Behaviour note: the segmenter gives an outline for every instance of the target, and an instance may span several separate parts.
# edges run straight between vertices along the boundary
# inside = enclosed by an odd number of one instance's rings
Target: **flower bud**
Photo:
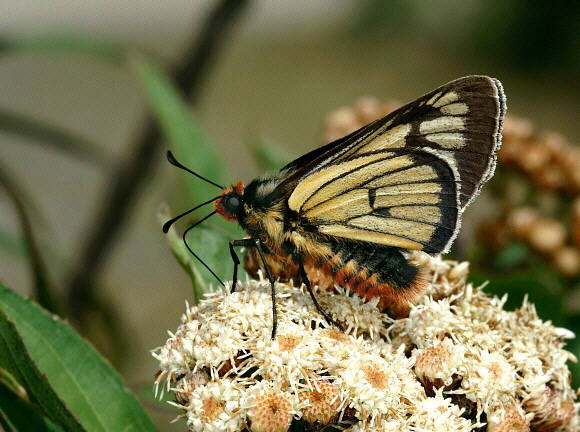
[[[499,407],[493,408],[488,416],[488,421],[487,432],[530,432],[530,422],[524,414],[521,409],[519,409],[513,404],[503,404]]]
[[[566,397],[561,391],[553,390],[548,386],[544,386],[543,390],[535,393],[528,400],[523,403],[524,410],[528,413],[533,413],[534,417],[531,421],[531,426],[535,432],[546,432],[559,430],[563,426],[569,424],[573,417],[577,415],[577,409],[570,395]]]
[[[563,246],[567,234],[565,229],[561,223],[555,220],[549,219],[542,219],[537,221],[531,228],[529,235],[529,241],[531,246],[538,251],[545,253],[550,253]]]
[[[580,252],[576,247],[563,247],[554,252],[553,259],[554,267],[564,275],[568,277],[574,277],[580,273]]]
[[[309,405],[302,410],[302,422],[308,430],[321,430],[335,422],[338,417],[341,403],[340,394],[340,390],[330,382],[326,381],[317,381],[312,383],[313,390],[306,389],[299,392],[299,396],[300,400],[309,400]]]
[[[425,349],[421,351],[416,350],[412,353],[415,357],[415,373],[426,389],[427,394],[432,395],[435,389],[442,388],[446,390],[452,389],[459,380],[458,369],[462,363],[462,351],[459,347],[455,346],[451,340],[447,338],[437,345]]]
[[[248,413],[250,420],[250,430],[253,432],[286,432],[290,427],[293,418],[292,409],[292,405],[288,397],[285,393],[273,389],[269,389],[256,395],[253,406]]]
[[[522,238],[527,238],[531,231],[533,226],[537,222],[539,217],[536,210],[529,207],[520,207],[510,212],[507,217],[507,221],[508,227],[514,231],[516,235]]]

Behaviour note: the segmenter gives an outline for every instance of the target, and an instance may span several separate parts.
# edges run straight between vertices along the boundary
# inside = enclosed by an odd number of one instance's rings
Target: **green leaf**
[[[0,365],[4,372],[4,383],[12,389],[16,394],[25,394],[31,404],[38,406],[55,422],[67,430],[74,431],[86,431],[60,398],[45,376],[31,358],[22,339],[18,333],[16,326],[9,320],[3,306],[0,312]],[[17,414],[13,412],[6,412],[6,417],[16,421]],[[4,295],[5,288],[0,287]]]
[[[59,427],[42,414],[30,404],[20,398],[7,387],[0,382],[0,426],[7,432],[25,432],[29,431],[42,432],[63,432],[63,429]]]
[[[61,53],[82,55],[97,58],[104,61],[116,63],[122,63],[125,58],[125,48],[115,43],[88,38],[79,37],[78,35],[50,35],[32,34],[30,35],[20,35],[16,37],[6,37],[0,39],[0,55],[8,53],[12,51],[25,51],[39,53]]]
[[[156,430],[149,418],[132,393],[124,387],[120,377],[92,346],[82,339],[66,324],[56,317],[52,316],[32,301],[23,299],[0,284],[0,309],[5,315],[2,330],[1,364],[28,393],[32,401],[36,401],[54,421],[66,430],[91,431],[121,431],[125,430],[152,431]],[[81,422],[75,429],[72,419],[73,415]],[[15,330],[24,345],[19,345],[16,341]],[[33,366],[38,369],[35,375]]]
[[[262,137],[250,146],[250,150],[260,165],[265,170],[279,170],[297,157],[297,156],[293,154],[278,144]]]
[[[188,232],[186,237],[188,244],[193,250],[218,276],[223,281],[230,280],[233,274],[233,263],[229,250],[229,242],[234,238],[219,228],[214,226],[201,225]],[[207,286],[212,285],[214,289],[220,285],[218,280],[197,260],[193,256],[184,243],[182,236],[178,235],[174,227],[171,227],[167,234],[171,250],[176,259],[190,277],[192,281],[194,301],[197,304],[204,294],[210,290]],[[158,218],[161,224],[172,218],[168,207],[163,203],[158,210]],[[238,277],[245,277],[245,270],[240,265]]]
[[[207,286],[197,267],[197,263],[193,262],[193,257],[187,248],[181,236],[178,235],[173,225],[167,233],[167,237],[172,253],[179,263],[189,276],[192,282],[194,304],[197,304],[207,290]],[[157,213],[159,222],[163,225],[172,218],[169,208],[166,204],[162,204]]]
[[[134,57],[132,64],[133,68],[144,88],[147,100],[154,115],[160,124],[178,161],[200,175],[219,184],[224,184],[222,173],[222,164],[215,147],[207,135],[195,120],[190,107],[171,81],[152,63],[142,57]],[[215,197],[218,190],[215,186],[207,185],[201,180],[189,174],[184,173],[187,179],[188,190],[194,200],[201,202]]]
[[[229,250],[229,243],[232,239],[228,234],[214,227],[209,227],[204,225],[200,225],[188,232],[186,238],[189,245],[217,275],[222,281],[231,280],[233,273],[233,262]],[[198,265],[199,270],[205,280],[215,287],[219,286],[219,282],[202,266]],[[244,278],[243,263],[243,255],[238,252],[242,263],[239,267],[238,278]]]

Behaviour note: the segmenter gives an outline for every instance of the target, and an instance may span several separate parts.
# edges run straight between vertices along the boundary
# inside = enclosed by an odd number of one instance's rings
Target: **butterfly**
[[[344,137],[314,150],[294,160],[277,172],[264,174],[245,185],[240,181],[224,188],[190,171],[199,177],[223,189],[218,196],[202,205],[212,202],[217,213],[227,220],[237,221],[249,237],[230,242],[230,253],[234,263],[232,291],[236,289],[239,260],[235,247],[255,248],[265,270],[272,289],[273,317],[272,339],[276,333],[275,279],[269,268],[272,262],[296,268],[315,305],[328,321],[340,326],[318,304],[305,268],[316,268],[335,282],[368,299],[379,297],[379,307],[396,316],[403,316],[425,291],[426,281],[420,269],[408,260],[408,251],[417,250],[432,254],[445,253],[449,250],[460,229],[462,214],[494,172],[506,108],[506,99],[501,82],[486,76],[468,76],[450,82]],[[193,209],[165,223],[164,232],[175,221]],[[168,152],[170,163],[186,169]]]

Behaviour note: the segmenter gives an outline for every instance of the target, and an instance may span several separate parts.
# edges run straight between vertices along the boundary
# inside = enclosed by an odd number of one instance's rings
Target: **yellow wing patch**
[[[395,207],[390,209],[390,214],[393,218],[402,219],[410,221],[423,222],[430,224],[434,226],[438,225],[441,221],[442,214],[440,208],[434,205],[413,205],[409,206]]]
[[[380,151],[384,151],[386,149],[400,149],[405,147],[405,138],[411,130],[411,124],[404,124],[393,127],[385,134],[386,127],[384,126],[376,131],[365,139],[365,143],[356,149],[352,154],[348,154],[349,157]]]
[[[434,133],[447,132],[455,130],[461,131],[465,129],[465,119],[461,117],[455,116],[445,116],[437,118],[430,120],[426,120],[420,123],[419,131],[423,134],[430,134]]]
[[[349,226],[350,226],[378,233],[396,235],[403,238],[409,239],[421,244],[420,250],[422,248],[422,244],[427,243],[435,231],[436,226],[427,223],[423,223],[411,220],[399,219],[370,215],[366,215],[349,220]],[[417,250],[417,247],[412,248]]]
[[[445,149],[450,150],[459,150],[466,145],[466,141],[462,134],[458,133],[437,133],[433,134],[429,134],[425,136],[427,140],[440,146]]]
[[[445,226],[440,208],[442,201],[442,185],[437,182],[437,171],[431,165],[419,165],[408,155],[393,156],[392,152],[383,152],[357,158],[325,168],[310,176],[307,181],[301,182],[294,191],[289,200],[290,207],[325,234],[412,249],[422,249],[429,241],[439,226]],[[368,165],[360,167],[361,162]],[[452,231],[454,226],[449,227]]]
[[[308,176],[306,181],[301,181],[293,191],[288,201],[289,208],[297,212],[304,212],[322,202],[341,195],[345,192],[353,189],[362,184],[370,181],[379,176],[384,176],[395,171],[404,169],[413,165],[413,160],[406,155],[397,156],[389,151],[377,154],[363,156],[324,168]]]
[[[433,182],[425,182],[423,181],[419,183],[414,183],[398,184],[381,187],[376,188],[376,193],[377,197],[384,195],[391,195],[406,194],[410,193],[414,194],[431,193],[441,193],[442,189],[441,184]]]
[[[391,173],[385,178],[378,178],[368,183],[366,187],[373,188],[377,188],[389,185],[400,185],[412,182],[413,183],[426,181],[430,181],[432,182],[438,180],[437,172],[432,167],[425,165],[421,166],[416,166],[403,170]]]
[[[436,109],[444,106],[455,102],[459,100],[460,98],[457,92],[453,91],[450,91],[441,96],[441,93],[438,93],[427,103],[433,105]]]
[[[469,108],[467,104],[462,102],[456,102],[441,107],[440,110],[443,114],[450,115],[464,115],[468,113],[469,112]]]
[[[404,194],[392,195],[381,195],[379,190],[377,192],[373,207],[376,208],[396,207],[414,205],[436,205],[440,202],[440,198],[438,194],[420,194],[416,192]]]
[[[324,222],[345,221],[353,217],[353,215],[363,215],[372,212],[372,207],[370,206],[368,189],[356,189],[337,196],[333,197],[323,202],[307,211],[304,216],[312,220]]]
[[[351,239],[359,241],[363,241],[408,249],[419,250],[423,250],[423,245],[415,241],[401,237],[402,236],[374,232],[363,229],[335,224],[336,225],[323,225],[319,226],[319,231],[328,235]]]

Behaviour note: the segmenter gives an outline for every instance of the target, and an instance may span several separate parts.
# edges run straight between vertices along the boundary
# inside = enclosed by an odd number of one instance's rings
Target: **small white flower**
[[[463,411],[458,406],[453,404],[450,398],[444,398],[441,389],[433,397],[427,398],[419,401],[414,412],[408,420],[408,430],[420,430],[438,432],[467,432],[472,430],[472,423],[467,419],[462,417]]]
[[[186,412],[187,422],[190,430],[198,432],[236,431],[240,430],[245,421],[245,412],[239,408],[243,400],[241,391],[231,385],[230,381],[222,381],[220,382],[212,382],[197,388],[191,393],[189,404],[186,408]]]

